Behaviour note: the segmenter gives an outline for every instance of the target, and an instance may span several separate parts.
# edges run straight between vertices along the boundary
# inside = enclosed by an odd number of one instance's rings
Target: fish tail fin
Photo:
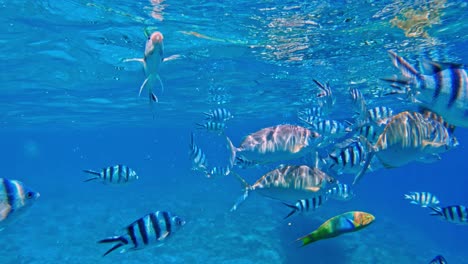
[[[94,177],[84,180],[84,182],[86,182],[99,179],[101,174],[101,173],[91,170],[83,170],[83,172],[94,175],[96,175],[96,177]]]
[[[435,207],[433,206],[428,206],[429,208],[433,210],[430,214],[431,215],[438,215],[443,216],[443,213],[441,208],[436,206]]]
[[[297,239],[296,241],[301,241],[302,243],[301,247],[305,246],[309,244],[319,240],[315,232],[313,232],[307,235]]]
[[[241,182],[244,187],[244,193],[238,198],[236,202],[230,210],[231,212],[237,210],[238,206],[247,199],[249,192],[252,188],[241,176],[233,171],[231,173]]]
[[[375,152],[374,148],[366,138],[361,136],[361,139],[368,145],[369,151],[367,157],[363,166],[361,170],[355,177],[353,183],[353,185],[357,184],[362,178],[363,176],[369,168],[372,160],[375,155],[376,151]]]
[[[226,135],[227,147],[230,152],[229,160],[231,168],[233,167],[235,163],[236,157],[237,148],[233,145],[232,141]]]
[[[389,54],[391,58],[393,65],[399,69],[404,77],[412,79],[415,78],[420,78],[421,74],[408,62],[403,58],[399,56],[394,52],[392,51],[388,51]]]
[[[105,256],[107,255],[118,248],[127,244],[128,244],[128,240],[126,239],[122,236],[113,236],[115,237],[111,237],[98,241],[98,243],[112,243],[119,242],[103,254],[103,256]]]
[[[283,204],[292,209],[292,211],[287,215],[282,219],[286,219],[288,218],[298,211],[298,210],[297,206],[286,203],[283,202]]]

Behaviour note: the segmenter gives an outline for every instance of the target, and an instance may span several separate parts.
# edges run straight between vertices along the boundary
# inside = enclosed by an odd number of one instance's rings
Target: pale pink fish
[[[356,183],[366,170],[373,155],[377,156],[380,161],[385,167],[390,168],[400,167],[413,161],[430,162],[440,159],[438,154],[446,151],[458,145],[456,138],[450,132],[444,124],[436,120],[417,112],[411,112],[405,111],[394,116],[389,120],[373,148],[372,152],[367,160],[363,170],[356,177],[354,183]]]
[[[151,34],[147,39],[143,58],[137,58],[127,59],[123,62],[137,61],[142,63],[146,77],[144,81],[139,90],[139,94],[140,96],[142,91],[146,86],[148,89],[150,102],[157,102],[158,98],[153,91],[155,81],[158,81],[161,87],[161,91],[163,91],[164,87],[160,78],[159,73],[160,67],[162,62],[178,58],[180,56],[176,55],[164,58],[164,52],[163,37],[162,33],[157,31]]]
[[[304,165],[299,166],[295,165],[289,166],[281,165],[276,169],[271,171],[259,178],[253,185],[249,185],[243,178],[234,172],[231,172],[244,184],[244,193],[232,208],[231,211],[236,210],[239,204],[241,203],[247,198],[250,191],[255,191],[269,198],[284,201],[293,201],[315,197],[317,195],[327,190],[327,186],[336,182],[334,178],[317,168]]]
[[[255,162],[258,164],[265,164],[284,160],[288,160],[302,157],[311,152],[313,152],[320,143],[321,137],[318,133],[301,126],[285,124],[265,128],[246,136],[238,149],[234,146],[229,138],[227,138],[228,144],[231,151],[231,165],[236,160],[236,156],[243,160]]]

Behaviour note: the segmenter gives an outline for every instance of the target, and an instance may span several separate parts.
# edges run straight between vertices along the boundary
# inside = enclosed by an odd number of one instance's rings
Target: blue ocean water
[[[264,127],[287,123],[298,124],[297,112],[309,107],[317,92],[313,79],[330,83],[337,100],[332,116],[338,119],[350,119],[352,115],[348,88],[360,88],[370,106],[387,105],[398,111],[414,108],[409,101],[383,95],[390,87],[382,78],[398,74],[387,54],[387,50],[394,50],[415,64],[422,59],[467,64],[468,6],[465,1],[190,1],[153,0],[149,1],[0,1],[1,43],[0,145],[2,170],[1,177],[19,180],[42,194],[26,214],[0,232],[0,263],[324,263],[427,263],[439,253],[450,263],[468,263],[466,248],[467,227],[446,222],[430,216],[428,210],[408,203],[402,195],[411,191],[431,191],[446,205],[468,205],[466,170],[468,129],[459,127],[454,132],[461,145],[443,154],[441,160],[433,163],[412,163],[399,168],[370,171],[356,187],[356,198],[347,202],[332,201],[315,212],[282,219],[290,211],[283,204],[252,193],[236,212],[228,211],[242,193],[240,183],[232,176],[210,179],[192,171],[188,153],[191,132],[212,163],[224,165],[228,157],[224,139],[215,133],[197,129],[196,123],[203,122],[205,112],[218,107],[229,109],[236,117],[228,123],[225,132],[237,146],[245,136]],[[157,210],[166,210],[185,218],[187,224],[161,246],[101,257],[110,246],[97,243],[100,239],[122,233],[122,228],[145,214]],[[146,38],[144,32],[157,30],[163,33],[166,56],[180,55],[179,59],[162,63],[160,74],[165,90],[156,90],[160,102],[150,106],[145,91],[140,98],[137,92],[145,77],[139,63],[124,63],[123,59],[143,57]],[[366,211],[375,215],[376,221],[369,228],[299,248],[295,239],[312,231],[328,218],[352,210]],[[112,186],[82,181],[89,177],[81,170],[102,168],[117,164],[125,164],[136,170],[140,177],[138,181],[122,186]],[[278,164],[263,167],[236,170],[251,183]],[[351,184],[353,175],[343,175],[338,180]],[[407,23],[396,25],[395,18]]]

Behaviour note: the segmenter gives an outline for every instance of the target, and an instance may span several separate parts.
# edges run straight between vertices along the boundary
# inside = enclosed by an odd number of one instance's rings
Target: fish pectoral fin
[[[4,202],[2,203],[0,203],[0,221],[1,221],[7,218],[7,217],[11,210],[11,206],[8,203]]]
[[[145,64],[145,62],[143,58],[131,58],[127,59],[123,59],[122,62],[139,62],[143,64]]]
[[[174,54],[176,55],[172,55],[163,59],[163,62],[171,61],[176,60],[182,58],[182,56],[178,54]]]
[[[447,144],[440,142],[436,142],[425,140],[422,141],[422,146],[424,147],[428,147],[439,148],[444,146]]]
[[[424,163],[433,163],[441,160],[441,157],[437,154],[428,154],[428,155],[420,157],[419,157],[418,161]]]

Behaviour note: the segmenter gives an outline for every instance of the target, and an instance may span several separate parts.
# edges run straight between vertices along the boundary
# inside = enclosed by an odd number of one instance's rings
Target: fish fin
[[[164,91],[164,86],[162,81],[159,75],[160,74],[156,74],[155,76],[158,81],[159,81],[161,88],[161,93],[165,92]]]
[[[244,186],[244,192],[237,200],[230,210],[231,212],[237,210],[238,206],[247,199],[249,192],[252,188],[242,177],[233,171],[230,173],[233,173],[236,177]]]
[[[163,63],[164,62],[175,60],[180,59],[182,56],[178,54],[174,54],[176,55],[172,55],[163,59]]]
[[[151,76],[150,76],[146,78],[140,87],[138,95],[140,96],[142,92],[142,91],[147,84]]]
[[[408,199],[411,200],[412,199],[410,195],[406,194],[404,194],[404,199]]]
[[[117,242],[119,243],[115,245],[103,254],[103,256],[105,256],[107,255],[118,248],[127,244],[128,244],[128,240],[127,240],[122,236],[113,236],[115,237],[111,237],[100,240],[98,243],[112,243]]]
[[[298,211],[298,210],[297,206],[293,205],[283,202],[283,204],[289,207],[290,208],[292,208],[292,211],[287,215],[282,219],[286,219],[288,218],[292,215]]]
[[[11,206],[8,203],[4,202],[2,203],[0,203],[0,221],[1,221],[7,218],[11,210]]]
[[[443,216],[443,213],[441,208],[436,206],[437,207],[429,206],[427,207],[433,210],[430,214],[431,215],[438,215]]]
[[[237,149],[233,144],[231,140],[226,135],[227,147],[230,152],[230,156],[229,160],[231,168],[233,167],[236,159],[236,155]]]
[[[139,62],[143,64],[145,64],[145,62],[143,58],[130,58],[128,59],[124,59],[123,62]]]
[[[321,188],[320,187],[310,186],[312,187],[307,187],[306,190],[309,190],[313,192],[317,192],[320,191]]]
[[[388,51],[389,55],[390,56],[394,66],[398,68],[401,72],[404,77],[412,79],[415,78],[420,78],[421,74],[408,62],[403,58],[399,56],[394,52],[392,51]]]
[[[422,69],[425,75],[432,75],[436,74],[441,71],[448,69],[466,69],[467,67],[466,65],[453,63],[449,63],[437,62],[431,61],[426,59],[422,61]]]
[[[83,182],[87,182],[99,179],[101,177],[92,177],[94,178],[90,178],[83,181]]]
[[[157,103],[158,101],[158,97],[154,94],[156,93],[151,92],[149,95],[150,100],[151,102],[155,102]]]
[[[101,175],[101,173],[91,170],[83,170],[83,172],[99,176]]]
[[[301,247],[303,247],[318,240],[319,240],[316,236],[314,232],[313,232],[309,234],[304,236],[297,239],[296,240],[296,241],[300,241],[302,242]]]

